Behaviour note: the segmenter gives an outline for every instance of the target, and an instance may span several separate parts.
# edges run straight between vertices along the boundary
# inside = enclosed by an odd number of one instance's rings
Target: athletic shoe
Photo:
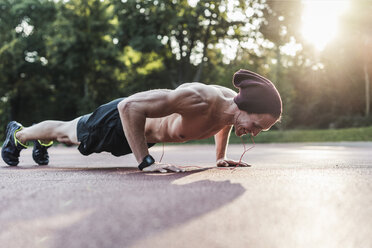
[[[23,149],[27,148],[27,146],[23,144],[16,139],[16,133],[22,129],[23,127],[21,124],[15,121],[12,121],[8,123],[6,130],[6,138],[2,148],[1,154],[4,161],[6,163],[11,166],[15,166],[18,165],[19,161],[20,151]]]
[[[34,141],[32,156],[35,162],[39,165],[48,165],[49,161],[49,157],[47,149],[51,147],[53,145],[53,141],[52,141],[48,144],[43,144],[38,140],[36,141]]]

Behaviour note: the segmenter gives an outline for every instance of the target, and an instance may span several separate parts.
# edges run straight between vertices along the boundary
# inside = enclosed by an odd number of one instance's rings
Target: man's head
[[[276,119],[280,119],[282,111],[282,103],[280,95],[272,82],[260,75],[253,72],[247,70],[241,69],[234,74],[233,79],[233,83],[235,87],[239,89],[239,93],[234,99],[234,101],[237,105],[239,109],[251,114],[268,114],[272,115]]]
[[[241,136],[246,134],[250,134],[254,136],[258,135],[261,131],[266,131],[270,129],[277,121],[276,117],[275,119],[271,114],[258,114],[252,113],[250,114],[244,111],[239,111],[239,114],[238,112],[234,121],[235,130],[235,134],[240,137]]]
[[[235,125],[235,132],[237,136],[239,136],[250,133],[255,136],[263,130],[268,130],[280,119],[282,112],[282,103],[281,98],[277,90],[271,81],[257,74],[250,71],[241,69],[233,75],[233,85],[239,89],[239,94],[233,100],[241,111],[237,113],[234,125]]]

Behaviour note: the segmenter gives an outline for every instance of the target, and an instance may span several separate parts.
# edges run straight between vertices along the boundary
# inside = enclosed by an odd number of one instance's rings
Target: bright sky
[[[339,20],[340,15],[344,13],[348,9],[350,0],[302,0],[304,7],[302,18],[302,29],[301,31],[303,36],[306,40],[314,45],[319,51],[323,50],[326,45],[334,38],[338,30]]]

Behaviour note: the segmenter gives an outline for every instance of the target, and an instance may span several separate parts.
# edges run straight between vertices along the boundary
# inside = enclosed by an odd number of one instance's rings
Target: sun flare
[[[302,0],[304,7],[302,18],[302,35],[309,43],[313,44],[315,48],[319,50],[323,50],[327,43],[333,39],[338,30],[339,19],[340,15],[348,9],[349,5],[349,0]]]

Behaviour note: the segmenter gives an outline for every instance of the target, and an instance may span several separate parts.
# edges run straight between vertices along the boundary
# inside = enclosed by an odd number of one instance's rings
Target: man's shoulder
[[[183,93],[182,95],[186,98],[190,97],[200,102],[203,102],[207,104],[214,102],[221,94],[221,91],[215,87],[201,83],[194,82],[192,83],[184,83],[174,90],[180,92],[184,92]]]
[[[234,97],[238,94],[235,91],[229,88],[219,85],[210,85],[210,86],[215,88],[219,90],[225,97]]]
[[[185,89],[194,90],[199,93],[204,94],[202,93],[209,95],[217,95],[215,96],[222,94],[226,97],[234,97],[237,93],[234,91],[226,87],[218,85],[208,85],[203,83],[197,82],[191,82],[189,83],[185,83],[179,86],[176,90],[179,89]]]
[[[191,89],[189,88],[198,89],[208,88],[211,86],[203,83],[197,82],[186,82],[188,83],[184,83],[178,86],[176,89]]]

